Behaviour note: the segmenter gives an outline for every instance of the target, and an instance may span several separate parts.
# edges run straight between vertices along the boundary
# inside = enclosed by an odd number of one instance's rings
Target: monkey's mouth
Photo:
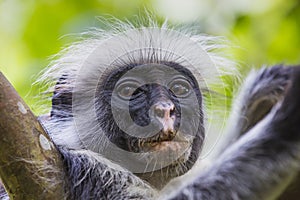
[[[191,139],[185,136],[181,133],[176,131],[171,131],[163,132],[165,131],[160,131],[159,133],[151,137],[147,138],[142,138],[138,139],[137,145],[138,145],[139,152],[160,151],[165,151],[169,150],[173,152],[181,151],[184,149],[186,149],[191,146]]]
[[[151,137],[147,138],[139,139],[138,143],[140,147],[147,146],[155,146],[160,143],[166,141],[171,141],[175,138],[176,134],[176,132],[174,131],[169,131],[165,132],[161,131],[159,133]]]

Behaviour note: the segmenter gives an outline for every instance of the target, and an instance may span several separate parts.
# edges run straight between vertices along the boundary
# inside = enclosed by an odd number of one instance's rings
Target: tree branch
[[[0,71],[0,176],[5,187],[9,195],[10,199],[61,199],[64,195],[64,175],[61,156],[36,118],[8,81]]]

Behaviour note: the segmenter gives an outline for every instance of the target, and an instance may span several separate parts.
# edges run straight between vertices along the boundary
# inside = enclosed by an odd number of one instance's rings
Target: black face
[[[176,148],[182,140],[189,144],[191,152],[186,164],[189,169],[197,158],[201,148],[204,137],[202,105],[202,97],[196,80],[190,71],[177,64],[171,63],[166,63],[163,65],[136,65],[121,67],[108,75],[99,86],[96,102],[97,107],[98,120],[110,141],[124,150],[137,153],[153,151],[164,151],[165,148]]]

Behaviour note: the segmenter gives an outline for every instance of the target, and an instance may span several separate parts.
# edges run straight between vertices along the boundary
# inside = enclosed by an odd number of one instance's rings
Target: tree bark
[[[62,162],[62,158],[52,142],[34,115],[1,72],[0,73],[0,177],[11,200],[12,199],[62,199],[64,196],[64,175]]]

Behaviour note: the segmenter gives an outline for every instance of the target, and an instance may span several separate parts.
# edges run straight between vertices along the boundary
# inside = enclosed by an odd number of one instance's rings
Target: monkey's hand
[[[254,70],[250,72],[243,84],[235,100],[232,105],[234,105],[233,109],[229,118],[229,121],[225,133],[225,137],[219,145],[218,149],[215,154],[218,156],[230,145],[236,141],[241,136],[252,128],[268,114],[271,110],[279,101],[283,99],[288,84],[291,80],[292,67],[286,67],[281,65],[277,65],[269,68],[263,68],[259,70]]]
[[[283,99],[287,86],[291,79],[291,75],[292,67],[286,67],[281,65],[277,65],[270,68],[264,68],[257,71],[252,71],[247,78],[236,100],[235,104],[238,104],[237,111],[233,111],[233,115],[239,116],[238,120],[233,120],[236,124],[235,130],[238,127],[239,132],[238,135],[241,135],[245,133],[254,126],[266,116],[277,102]]]
[[[278,66],[274,66],[270,68],[264,68],[259,71],[256,75],[252,74],[249,76],[247,85],[243,92],[242,97],[241,103],[243,103],[240,112],[241,119],[243,121],[240,135],[246,132],[250,129],[267,115],[275,104],[281,100],[285,94],[286,88],[291,78],[291,67]]]
[[[178,192],[174,192],[172,199],[199,199],[203,200],[214,199],[241,199],[245,200],[264,199],[273,199],[279,196],[290,183],[298,172],[300,160],[300,67],[291,68],[291,82],[286,84],[286,92],[283,99],[276,104],[263,120],[260,121],[234,144],[223,153],[210,168],[202,172],[189,183],[185,183]]]

